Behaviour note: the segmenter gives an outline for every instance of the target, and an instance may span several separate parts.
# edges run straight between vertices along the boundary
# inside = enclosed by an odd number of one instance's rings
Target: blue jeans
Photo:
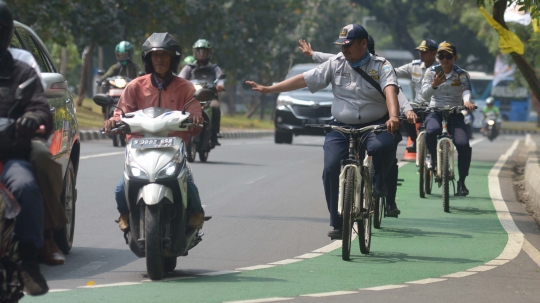
[[[349,152],[349,135],[343,134],[336,131],[332,131],[326,134],[324,145],[324,157],[323,182],[327,206],[330,213],[330,225],[337,229],[341,229],[342,225],[342,219],[337,213],[339,190],[339,177],[341,170],[341,161],[348,158]],[[384,182],[396,158],[396,150],[395,139],[393,135],[386,132],[378,134],[370,133],[366,139],[364,144],[368,155],[372,156],[372,161],[375,171],[374,182]],[[384,124],[386,119],[363,125],[358,125],[357,127],[380,124]],[[332,122],[333,125],[345,125],[338,122]],[[396,185],[398,178],[393,184]],[[393,186],[390,182],[389,186]]]
[[[13,195],[15,197],[21,208],[20,214],[16,217],[15,228],[15,234],[20,242],[32,244],[37,248],[43,247],[43,198],[40,189],[35,180],[32,166],[29,161],[21,160],[10,160],[4,163],[3,170],[1,176],[1,181]]]
[[[198,213],[203,211],[200,197],[198,189],[193,181],[190,172],[187,175],[187,194],[188,198],[187,209],[190,213]],[[115,197],[117,205],[117,208],[120,214],[129,214],[129,210],[126,199],[125,194],[125,189],[124,178],[122,177],[120,181],[115,190]]]

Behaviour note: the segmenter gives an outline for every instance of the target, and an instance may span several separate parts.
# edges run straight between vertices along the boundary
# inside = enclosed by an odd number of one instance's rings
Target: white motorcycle
[[[124,174],[125,190],[130,212],[130,223],[129,246],[133,253],[139,257],[146,257],[146,262],[148,277],[153,280],[160,280],[166,272],[171,272],[175,269],[178,256],[186,256],[189,250],[201,241],[203,233],[197,229],[191,229],[187,227],[188,215],[186,210],[188,198],[187,179],[192,172],[186,160],[185,146],[181,138],[175,137],[167,137],[168,131],[187,131],[192,124],[184,107],[182,111],[153,107],[122,115],[121,122],[111,132],[142,133],[144,138],[133,138],[126,146],[126,157]],[[193,97],[186,105],[194,100],[207,101],[214,97],[214,93],[206,88],[196,92]],[[103,106],[110,106],[114,104],[114,100],[106,94],[97,94],[93,98],[96,103]]]

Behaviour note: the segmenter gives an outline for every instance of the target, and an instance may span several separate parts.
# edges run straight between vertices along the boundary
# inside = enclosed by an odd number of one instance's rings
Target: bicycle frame
[[[441,178],[442,169],[441,165],[442,159],[442,144],[449,144],[449,167],[450,179],[454,179],[454,147],[452,139],[448,132],[447,125],[447,113],[443,113],[442,118],[442,134],[438,137],[437,146],[437,178]]]

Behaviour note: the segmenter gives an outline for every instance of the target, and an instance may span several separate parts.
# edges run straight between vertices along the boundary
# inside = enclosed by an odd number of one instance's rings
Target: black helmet
[[[5,2],[0,0],[0,55],[4,53],[8,48],[10,44],[12,38],[13,32],[13,19],[12,15]]]
[[[372,55],[375,55],[375,44],[373,39],[372,36],[368,35],[368,43],[367,47],[369,51]]]
[[[143,44],[141,48],[141,54],[145,69],[146,73],[150,73],[154,72],[149,54],[153,51],[162,50],[167,51],[171,53],[173,57],[171,63],[170,70],[176,73],[181,59],[182,49],[177,39],[172,35],[168,33],[153,33]]]

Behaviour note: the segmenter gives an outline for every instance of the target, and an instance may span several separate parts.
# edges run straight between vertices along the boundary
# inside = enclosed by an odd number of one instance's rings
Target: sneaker
[[[415,153],[416,151],[416,144],[414,141],[411,145],[406,147],[406,149],[408,152]]]
[[[386,217],[393,217],[397,218],[400,213],[401,213],[399,209],[398,209],[396,205],[388,205],[386,211]]]
[[[328,237],[330,237],[332,239],[342,239],[342,229],[340,229],[334,228],[334,229],[328,232]]]
[[[457,191],[456,196],[467,196],[469,194],[469,190],[468,190],[463,182],[459,182],[458,180],[457,188],[458,187]]]
[[[433,160],[431,154],[427,154],[426,156],[425,163],[427,169],[430,170],[434,170],[436,165]]]
[[[32,296],[36,296],[46,294],[49,290],[48,286],[45,279],[40,271],[39,266],[36,262],[24,262],[24,260],[21,264],[21,279],[23,283],[24,287],[24,291],[28,294]]]

